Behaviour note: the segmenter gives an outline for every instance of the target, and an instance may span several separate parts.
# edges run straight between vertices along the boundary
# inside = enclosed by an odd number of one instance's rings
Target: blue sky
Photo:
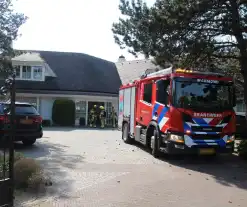
[[[79,52],[88,54],[112,61],[117,61],[119,55],[123,54],[127,60],[136,59],[126,51],[120,50],[119,46],[115,44],[111,29],[112,23],[117,21],[120,16],[120,12],[118,8],[119,2],[118,0],[19,0],[13,4],[16,11],[24,13],[30,19],[19,29],[21,36],[14,43],[14,49],[37,50],[49,50],[56,51]],[[155,0],[145,0],[149,5],[153,4]]]

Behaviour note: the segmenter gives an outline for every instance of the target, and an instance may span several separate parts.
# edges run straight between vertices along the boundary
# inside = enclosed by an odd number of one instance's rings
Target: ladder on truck
[[[169,75],[169,74],[173,73],[174,68],[171,64],[171,66],[167,68],[161,68],[147,69],[143,75],[142,74],[141,79],[143,79],[149,77],[153,77],[165,75]]]

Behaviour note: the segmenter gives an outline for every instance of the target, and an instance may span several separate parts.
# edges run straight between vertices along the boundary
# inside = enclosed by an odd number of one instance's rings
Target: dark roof
[[[117,94],[119,88],[121,84],[121,81],[116,68],[115,63],[104,60],[99,58],[84,54],[80,53],[57,52],[47,51],[34,51],[40,53],[40,55],[46,62],[55,73],[58,77],[47,77],[45,82],[31,81],[26,81],[18,80],[16,84],[17,89],[24,90],[46,90],[59,91],[84,92],[100,93],[111,94]]]

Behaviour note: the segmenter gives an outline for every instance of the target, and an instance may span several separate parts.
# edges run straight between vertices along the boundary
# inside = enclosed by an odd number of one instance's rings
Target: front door
[[[76,125],[83,126],[87,125],[86,124],[86,101],[77,101],[75,102],[76,110],[76,123],[77,121]]]
[[[100,125],[101,125],[99,117],[100,110],[99,108],[100,106],[104,106],[105,108],[105,103],[103,102],[88,102],[88,126],[90,121],[89,118],[90,120],[90,111],[96,104],[96,109],[97,119],[96,124],[98,128]]]

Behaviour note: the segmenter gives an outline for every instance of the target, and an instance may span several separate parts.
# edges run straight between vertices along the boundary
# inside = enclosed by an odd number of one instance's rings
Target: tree
[[[14,56],[14,51],[12,47],[12,43],[18,36],[18,30],[21,25],[25,22],[27,18],[22,14],[14,12],[13,9],[12,1],[10,0],[0,0],[0,72],[5,72],[10,69],[12,68],[11,65],[11,60],[10,58]]]
[[[113,24],[112,29],[116,43],[122,48],[128,48],[130,53],[136,55],[140,53],[144,54],[146,57],[153,56],[157,64],[161,65],[168,61],[174,64],[186,67],[199,67],[208,68],[209,70],[220,69],[220,64],[228,62],[236,62],[244,80],[244,92],[245,104],[247,101],[247,0],[157,0],[153,6],[149,7],[141,0],[120,0],[120,4],[119,9],[124,17],[119,19],[119,22]]]

